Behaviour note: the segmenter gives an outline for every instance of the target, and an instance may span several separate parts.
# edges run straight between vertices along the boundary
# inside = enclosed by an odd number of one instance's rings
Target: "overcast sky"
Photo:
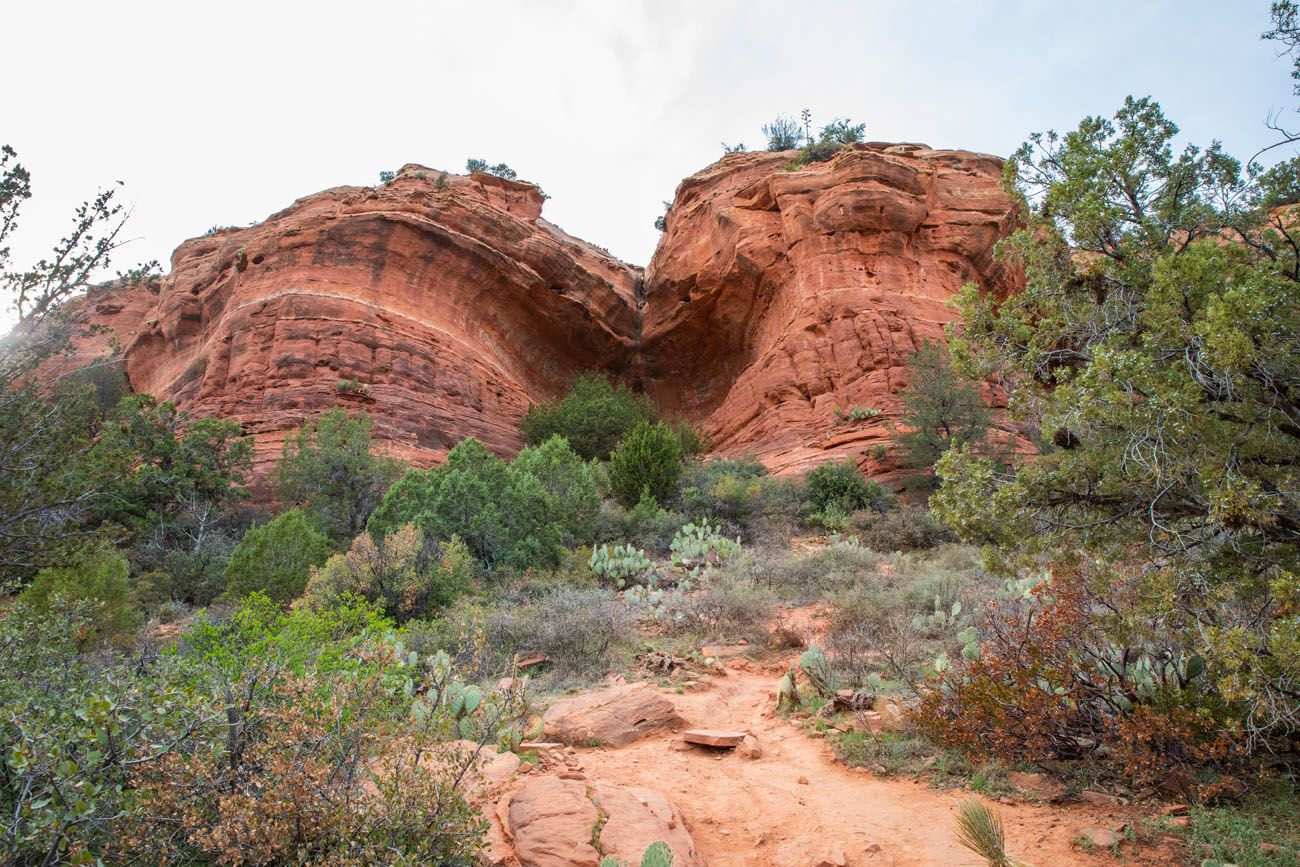
[[[41,254],[69,225],[72,206],[104,184],[121,179],[135,212],[118,266],[156,257],[166,265],[176,244],[215,225],[248,225],[321,188],[377,182],[378,172],[410,161],[459,173],[470,155],[507,163],[550,193],[545,217],[634,264],[646,264],[659,237],[652,224],[680,179],[718,158],[722,140],[762,147],[761,126],[776,114],[811,109],[815,124],[842,115],[867,123],[868,139],[919,142],[1007,155],[1033,130],[1072,128],[1085,114],[1112,114],[1127,94],[1155,96],[1192,142],[1220,140],[1242,158],[1270,139],[1262,124],[1270,109],[1294,110],[1288,62],[1257,37],[1268,25],[1268,0],[872,0],[808,3],[743,0],[526,0],[511,2],[173,2],[14,0],[0,16],[5,28],[5,85],[0,134],[32,172],[35,190],[14,249],[20,264]]]

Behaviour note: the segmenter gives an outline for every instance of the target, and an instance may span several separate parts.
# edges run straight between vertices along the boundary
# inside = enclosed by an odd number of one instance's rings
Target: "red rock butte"
[[[503,456],[522,447],[517,425],[530,404],[558,396],[576,373],[597,369],[648,393],[663,413],[691,420],[709,434],[719,455],[757,454],[775,472],[798,472],[832,458],[850,458],[876,476],[893,468],[877,447],[888,443],[909,356],[924,340],[939,340],[956,314],[948,300],[967,282],[1000,295],[1014,290],[1018,274],[993,259],[994,245],[1014,228],[1013,204],[1000,189],[1001,159],[973,153],[874,143],[847,148],[831,160],[788,170],[795,152],[731,154],[680,183],[654,258],[644,272],[543,220],[539,187],[477,173],[462,177],[408,164],[385,187],[338,187],[308,196],[252,227],[220,230],[182,244],[172,256],[170,274],[134,285],[98,287],[77,303],[76,317],[99,327],[41,374],[50,377],[111,355],[120,359],[132,389],[175,401],[193,415],[235,419],[254,437],[259,474],[279,457],[285,436],[332,405],[370,413],[381,449],[419,466],[437,462],[458,440],[472,435]],[[857,422],[846,415],[854,407],[882,412]]]

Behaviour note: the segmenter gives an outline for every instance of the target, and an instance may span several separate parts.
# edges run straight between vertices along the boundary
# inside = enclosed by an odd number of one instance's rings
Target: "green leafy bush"
[[[625,385],[614,386],[604,375],[589,374],[576,377],[563,399],[530,407],[520,426],[526,443],[537,446],[554,436],[564,437],[572,449],[584,459],[606,459],[624,436],[639,423],[653,421],[655,417],[652,405],[646,396],[633,394]]]
[[[538,480],[548,496],[553,520],[562,526],[565,546],[589,541],[602,503],[597,471],[570,447],[569,443],[561,436],[552,436],[540,444],[525,448],[512,463],[512,469],[529,475]]]
[[[865,479],[854,464],[846,461],[820,464],[804,476],[804,500],[809,511],[824,520],[828,516],[838,516],[840,529],[845,525],[850,514],[856,510],[870,508],[881,512],[893,507],[893,498],[879,484]]]
[[[369,521],[370,533],[383,536],[406,524],[417,524],[431,539],[446,541],[458,536],[487,568],[507,565],[519,568],[552,568],[559,563],[564,546],[590,541],[600,504],[594,470],[575,455],[562,438],[556,437],[524,452],[510,465],[493,455],[478,441],[470,437],[451,449],[445,464],[426,470],[411,470],[388,491]]]
[[[473,589],[478,570],[477,563],[468,548],[456,537],[444,543],[427,546],[416,526],[408,525],[378,540],[367,533],[359,534],[347,552],[333,555],[320,567],[312,571],[302,597],[295,603],[316,608],[331,607],[348,594],[379,603],[382,611],[399,622],[418,616],[426,616],[448,606],[459,596]]]
[[[472,712],[453,700],[469,692],[450,657],[408,653],[373,607],[352,598],[326,610],[290,611],[255,593],[225,619],[201,618],[164,654],[81,653],[74,638],[89,629],[86,609],[59,600],[40,614],[21,601],[0,613],[0,736],[6,744],[0,806],[7,817],[0,852],[4,864],[132,863],[207,864],[254,857],[268,862],[358,865],[389,862],[461,864],[471,861],[484,827],[460,783],[479,750],[515,721],[518,701],[503,693],[482,694]],[[468,735],[474,746],[448,743]]]
[[[294,509],[277,516],[264,525],[250,529],[232,552],[226,571],[227,595],[237,600],[254,592],[263,592],[271,599],[282,602],[295,598],[303,591],[312,568],[322,565],[332,554],[329,541],[313,524],[302,510]]]
[[[74,566],[43,569],[36,574],[32,582],[19,596],[19,600],[33,612],[49,613],[60,598],[63,604],[83,607],[86,613],[84,634],[77,637],[80,642],[96,642],[130,633],[139,624],[139,615],[129,579],[129,564],[121,552],[109,549],[99,549],[91,552]]]
[[[630,508],[639,502],[644,492],[648,492],[658,502],[667,502],[672,495],[682,471],[683,457],[679,440],[667,426],[643,421],[630,430],[611,456],[609,466],[610,485],[615,498],[626,508]]]
[[[400,463],[372,451],[372,420],[364,412],[352,418],[340,407],[333,407],[286,440],[283,456],[275,468],[273,479],[282,502],[299,505],[316,520],[329,537],[338,541],[351,539],[365,527],[367,518],[399,473]]]

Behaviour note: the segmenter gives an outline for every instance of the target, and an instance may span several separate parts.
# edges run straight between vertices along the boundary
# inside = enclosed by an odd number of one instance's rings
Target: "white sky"
[[[652,223],[680,179],[718,158],[721,140],[762,147],[761,124],[808,106],[817,122],[844,115],[866,122],[868,139],[916,141],[1007,155],[1033,130],[1072,128],[1085,114],[1112,114],[1128,93],[1154,96],[1192,142],[1220,139],[1242,159],[1271,138],[1262,124],[1269,109],[1294,109],[1288,63],[1257,37],[1268,25],[1268,0],[874,0],[808,3],[764,0],[479,0],[475,2],[169,2],[13,0],[3,12],[7,85],[0,116],[0,142],[9,142],[32,173],[35,190],[14,249],[19,266],[40,255],[70,224],[71,208],[101,185],[121,178],[135,211],[118,268],[154,257],[166,264],[175,245],[217,224],[247,225],[320,188],[377,182],[377,173],[411,161],[459,173],[469,155],[506,163],[547,190],[546,218],[636,264],[647,264],[658,237]]]

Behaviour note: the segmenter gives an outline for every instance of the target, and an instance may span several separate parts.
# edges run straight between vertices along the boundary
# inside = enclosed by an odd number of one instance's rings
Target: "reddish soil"
[[[965,790],[940,790],[912,780],[879,777],[837,762],[828,743],[811,737],[774,712],[774,687],[788,661],[764,665],[736,658],[706,688],[670,695],[688,725],[751,731],[761,743],[762,757],[754,761],[732,752],[693,747],[683,750],[680,736],[666,731],[621,748],[580,749],[577,754],[586,778],[655,788],[670,796],[684,816],[701,856],[714,867],[749,865],[979,865],[981,860],[955,842],[951,829],[956,806],[972,794]],[[1084,852],[1072,842],[1084,827],[1118,828],[1145,815],[1139,807],[1099,808],[1081,804],[1047,805],[1015,803],[997,805],[1006,825],[1008,852],[1038,867],[1113,862],[1110,852]],[[1130,843],[1123,844],[1123,861],[1132,864],[1169,864],[1177,861],[1167,842],[1162,851],[1135,851]]]

